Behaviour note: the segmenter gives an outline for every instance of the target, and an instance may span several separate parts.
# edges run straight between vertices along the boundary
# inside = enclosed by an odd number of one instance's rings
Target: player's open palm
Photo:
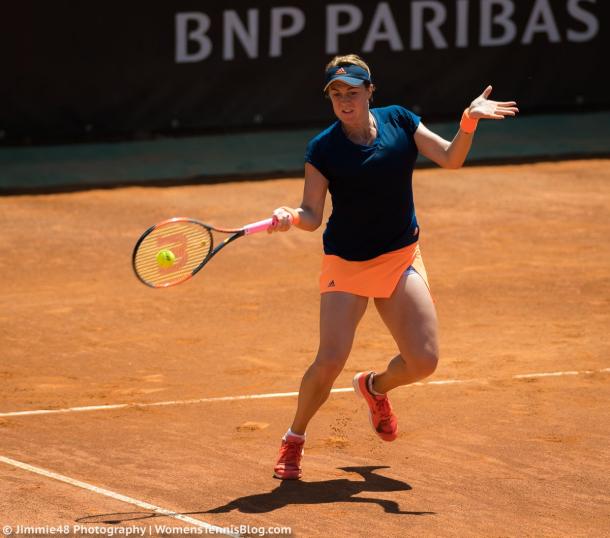
[[[507,116],[514,116],[519,112],[515,101],[500,102],[488,99],[488,98],[492,91],[492,86],[490,85],[485,88],[482,94],[472,101],[468,110],[468,115],[474,119],[503,119]]]

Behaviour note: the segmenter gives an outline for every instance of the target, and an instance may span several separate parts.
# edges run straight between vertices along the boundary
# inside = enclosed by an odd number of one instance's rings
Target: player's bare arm
[[[420,123],[414,137],[420,153],[443,168],[452,169],[460,168],[464,163],[472,145],[473,137],[478,121],[482,119],[490,119],[499,120],[517,115],[518,111],[515,101],[500,102],[488,99],[493,87],[488,85],[480,96],[474,99],[465,111],[460,123],[460,127],[453,140],[449,142]]]
[[[290,216],[294,217],[294,211],[298,216],[297,220],[292,219],[296,226],[306,231],[314,231],[320,226],[322,222],[325,200],[328,188],[328,181],[321,172],[309,163],[305,163],[305,177],[303,197],[300,207],[294,209],[283,207],[276,209],[273,213],[278,222],[268,230],[271,232],[276,231],[287,231],[291,225],[291,221]]]

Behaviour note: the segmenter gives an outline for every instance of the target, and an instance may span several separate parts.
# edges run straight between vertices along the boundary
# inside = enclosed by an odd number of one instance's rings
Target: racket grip
[[[275,217],[270,218],[255,222],[247,225],[243,228],[245,235],[257,233],[265,231],[277,220]],[[294,216],[290,215],[289,219],[291,224],[295,221]]]
[[[244,226],[243,230],[246,235],[257,233],[267,230],[272,224],[274,222],[274,218],[270,218],[252,223]]]

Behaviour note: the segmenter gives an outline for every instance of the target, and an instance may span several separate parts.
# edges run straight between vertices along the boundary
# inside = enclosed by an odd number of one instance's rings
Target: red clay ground
[[[0,416],[0,454],[217,525],[289,526],[295,536],[610,536],[610,370],[610,338],[610,160],[596,160],[547,164],[417,171],[415,187],[424,256],[440,317],[443,361],[432,380],[479,380],[467,383],[407,387],[392,393],[402,432],[395,443],[383,443],[371,433],[363,405],[352,393],[333,394],[308,431],[304,481],[285,484],[271,478],[279,440],[293,416],[295,397],[200,403],[46,415]],[[148,225],[172,215],[194,216],[218,225],[238,225],[267,216],[276,205],[299,204],[302,180],[282,180],[168,188],[130,188],[56,195],[0,198],[2,291],[0,298],[0,413],[121,403],[138,403],[294,391],[316,350],[321,231],[252,236],[230,246],[192,281],[169,290],[148,290],[132,276],[129,262],[133,242]],[[110,524],[109,528],[156,523],[189,528],[188,524],[143,509],[0,463],[0,525]],[[395,349],[372,305],[360,326],[352,356],[335,387],[348,387],[354,371],[382,367]],[[573,371],[573,375],[517,379],[516,374]]]

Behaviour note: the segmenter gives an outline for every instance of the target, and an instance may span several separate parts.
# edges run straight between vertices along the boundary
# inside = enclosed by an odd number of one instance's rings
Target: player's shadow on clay
[[[170,514],[165,514],[150,512],[133,512],[101,514],[79,518],[76,523],[92,523],[119,524],[129,521],[160,518],[177,515],[189,516],[207,513],[226,513],[235,510],[244,513],[267,513],[291,505],[320,504],[328,504],[340,502],[354,503],[377,504],[387,513],[409,515],[434,515],[436,512],[416,511],[403,511],[395,501],[370,497],[354,496],[363,493],[406,491],[412,490],[411,485],[401,481],[376,474],[375,470],[390,468],[387,466],[365,466],[361,467],[339,467],[342,471],[359,474],[364,480],[337,479],[317,482],[291,481],[282,481],[278,487],[267,493],[251,495],[237,498],[224,505],[205,511],[185,512]]]
[[[344,467],[338,468],[344,471],[361,475],[365,480],[339,479],[315,482],[293,481],[288,480],[282,481],[278,487],[268,493],[245,496],[233,500],[226,504],[207,511],[206,513],[224,513],[236,510],[243,513],[261,513],[270,512],[291,505],[318,504],[327,504],[340,502],[355,503],[376,504],[383,508],[386,513],[416,515],[423,515],[434,514],[434,512],[402,511],[396,501],[363,496],[354,496],[363,493],[405,491],[412,490],[411,486],[404,482],[377,474],[373,471],[380,469],[388,468],[388,466],[365,466],[363,467]]]

